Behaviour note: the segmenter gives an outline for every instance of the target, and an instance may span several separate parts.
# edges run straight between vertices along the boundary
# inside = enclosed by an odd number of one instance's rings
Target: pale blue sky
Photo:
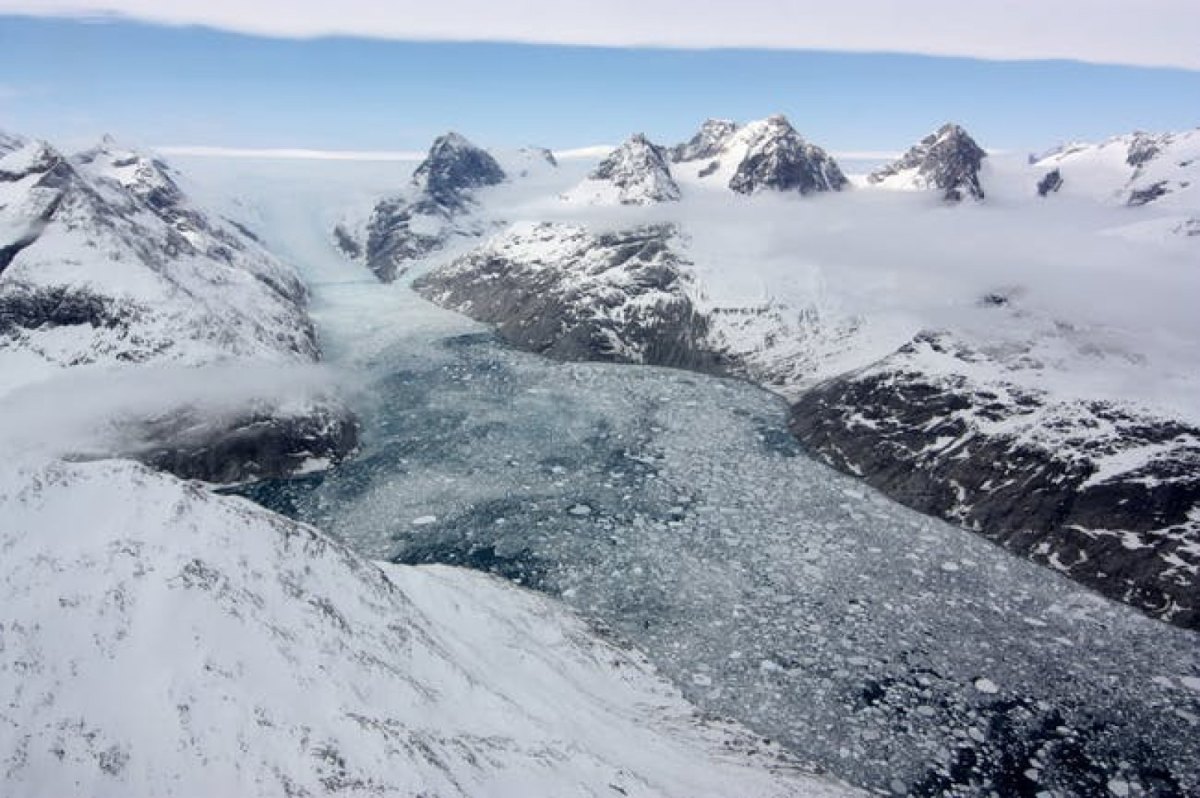
[[[424,148],[435,134],[451,127],[490,147],[535,143],[561,148],[616,141],[637,130],[667,144],[688,136],[707,115],[746,120],[783,111],[809,139],[834,150],[899,150],[947,119],[964,123],[986,147],[1034,151],[1068,139],[1095,139],[1135,129],[1166,130],[1200,126],[1200,72],[1054,61],[989,61],[961,58],[775,50],[698,50],[388,41],[345,38],[288,39],[255,37],[193,27],[165,27],[120,21],[90,22],[0,16],[0,127],[69,144],[81,143],[105,131],[141,144],[406,150]]]

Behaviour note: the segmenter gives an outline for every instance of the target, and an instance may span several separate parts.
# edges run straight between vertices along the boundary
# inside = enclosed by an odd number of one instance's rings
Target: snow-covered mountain
[[[1098,144],[1075,143],[1061,146],[1037,158],[1032,166],[1043,174],[1038,188],[1039,194],[1076,198],[1086,198],[1135,207],[1151,205],[1170,214],[1142,226],[1140,233],[1158,237],[1194,237],[1200,234],[1200,128],[1176,133],[1154,134],[1140,132],[1112,138]]]
[[[985,153],[960,127],[946,125],[859,189],[801,201],[795,194],[841,187],[845,178],[825,154],[814,157],[785,119],[777,117],[743,126],[712,120],[690,141],[670,150],[681,200],[645,208],[591,209],[582,203],[550,212],[530,203],[526,218],[473,251],[448,258],[414,284],[428,298],[492,324],[507,341],[556,357],[678,366],[745,377],[796,402],[792,430],[828,462],[863,477],[909,504],[952,520],[1162,619],[1197,626],[1198,549],[1197,408],[1187,397],[1200,387],[1195,317],[1182,298],[1200,289],[1187,237],[1168,232],[1200,214],[1189,185],[1194,133],[1129,137],[1097,147],[1076,147],[1034,162]],[[902,188],[936,191],[948,200],[984,197],[995,201],[948,215]],[[1136,192],[1161,183],[1165,193],[1142,204]],[[753,203],[730,196],[731,185],[756,194]],[[1141,279],[1150,267],[1162,283]]]
[[[963,128],[955,124],[947,123],[912,147],[898,160],[871,173],[867,178],[869,183],[886,188],[916,190],[935,190],[941,192],[944,200],[956,203],[967,197],[977,200],[984,200],[985,193],[980,178],[980,170],[986,153]]]
[[[345,221],[334,228],[334,238],[340,249],[349,257],[363,261],[382,281],[390,282],[406,272],[412,262],[444,247],[452,238],[479,236],[487,229],[469,217],[476,204],[475,190],[504,182],[507,176],[495,158],[457,133],[449,132],[437,138],[415,171],[408,191],[381,200],[363,222]]]
[[[666,151],[648,140],[643,134],[635,134],[600,162],[586,180],[564,195],[566,201],[595,205],[648,205],[663,202],[680,200],[680,189],[672,177]]]
[[[804,140],[783,114],[739,126],[723,120],[707,120],[691,141],[676,146],[672,151],[675,161],[680,164],[699,164],[699,169],[692,168],[689,173],[700,179],[722,184],[741,195],[768,191],[808,193],[843,190],[849,182],[832,157],[821,148]]]
[[[518,796],[541,795],[708,796],[834,796],[852,791],[800,772],[780,749],[733,725],[699,715],[635,653],[604,642],[560,606],[496,579],[456,569],[387,566],[365,561],[312,528],[292,523],[244,500],[221,497],[129,462],[103,461],[84,464],[57,462],[0,467],[0,673],[0,793],[21,796],[172,795]]]
[[[0,141],[0,398],[10,394],[18,405],[30,403],[18,394],[64,377],[64,369],[111,370],[143,366],[158,369],[240,363],[251,369],[306,366],[318,360],[317,340],[307,310],[307,290],[294,270],[270,254],[246,228],[206,212],[187,197],[166,163],[106,139],[96,147],[69,159],[45,143],[6,134]],[[186,475],[222,481],[294,471],[314,458],[337,459],[354,447],[354,425],[344,408],[329,396],[271,398],[261,394],[245,407],[225,406],[221,416],[197,420],[191,398],[147,411],[147,417],[126,421],[138,427],[137,453]]]
[[[0,227],[3,253],[0,290],[5,350],[20,350],[51,364],[167,361],[190,364],[224,357],[252,357],[283,361],[311,361],[318,353],[312,326],[305,312],[306,289],[295,274],[234,224],[206,215],[187,201],[164,163],[107,142],[70,160],[42,142],[8,138],[0,162]]]

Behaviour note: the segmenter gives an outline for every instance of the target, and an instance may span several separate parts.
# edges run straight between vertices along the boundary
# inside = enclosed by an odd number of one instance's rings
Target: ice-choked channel
[[[882,792],[922,795],[1183,795],[1200,793],[1200,647],[1196,635],[1143,617],[994,547],[976,536],[908,510],[807,458],[785,432],[785,407],[775,397],[745,384],[659,369],[550,362],[505,348],[483,329],[425,304],[403,286],[381,287],[357,267],[342,263],[324,241],[320,202],[302,191],[273,188],[264,169],[257,223],[273,245],[299,261],[311,280],[327,350],[357,385],[365,446],[359,457],[331,473],[246,488],[245,493],[271,507],[320,526],[370,556],[414,563],[445,562],[490,570],[556,596],[639,647],[699,705],[780,740],[816,767]]]

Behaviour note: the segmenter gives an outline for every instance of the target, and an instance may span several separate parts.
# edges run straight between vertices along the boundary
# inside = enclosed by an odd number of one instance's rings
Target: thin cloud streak
[[[425,153],[414,151],[370,151],[328,150],[293,148],[244,148],[196,145],[165,145],[152,148],[160,154],[196,157],[239,158],[302,160],[354,161],[375,161],[379,162],[400,161],[417,161],[425,157]]]
[[[1064,59],[1088,62],[1200,70],[1200,4],[1193,0],[908,0],[840,0],[836,3],[815,3],[802,0],[741,0],[734,11],[728,0],[614,0],[585,4],[548,0],[515,0],[507,4],[486,0],[442,0],[436,3],[407,3],[400,7],[390,0],[344,0],[333,5],[323,0],[113,0],[0,0],[0,13],[61,17],[114,16],[172,25],[200,25],[258,35],[292,38],[338,35],[407,40],[486,41],[629,47],[806,49],[862,52],[890,52],[1003,60]]]

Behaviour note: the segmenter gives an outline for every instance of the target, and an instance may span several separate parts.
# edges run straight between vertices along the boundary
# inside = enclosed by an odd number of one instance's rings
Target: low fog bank
[[[250,422],[258,424],[323,416],[350,419],[344,403],[358,385],[351,376],[324,366],[240,362],[194,367],[142,365],[119,368],[73,368],[0,396],[0,445],[11,460],[58,458],[88,460],[118,456],[139,458],[178,447],[213,446],[224,432]]]

